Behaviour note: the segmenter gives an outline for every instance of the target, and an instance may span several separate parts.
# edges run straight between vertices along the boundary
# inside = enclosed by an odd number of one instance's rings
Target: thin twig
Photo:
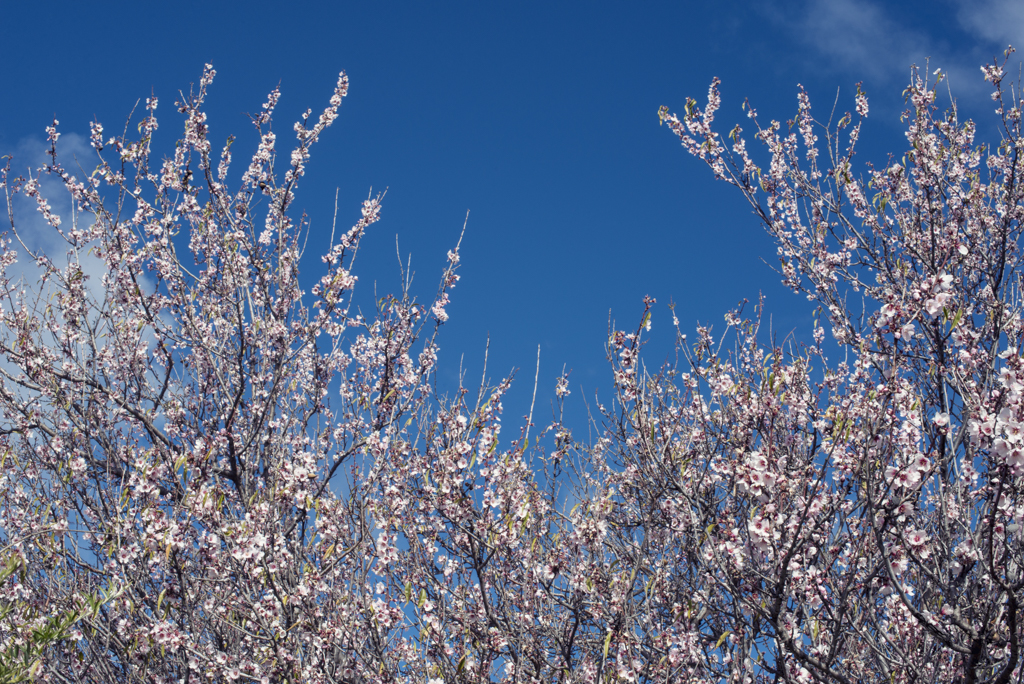
[[[541,346],[538,345],[537,359],[533,392],[530,409],[525,431],[524,444],[526,444],[528,440],[530,428],[532,424],[532,417],[536,396],[539,377],[540,356],[541,352]]]

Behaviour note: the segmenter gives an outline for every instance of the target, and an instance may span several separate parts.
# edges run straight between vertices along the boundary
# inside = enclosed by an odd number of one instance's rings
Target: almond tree
[[[291,210],[313,144],[336,117],[349,82],[343,73],[327,107],[316,119],[309,112],[293,127],[297,142],[282,167],[270,118],[280,95],[276,88],[253,120],[259,144],[235,191],[227,187],[234,138],[215,153],[202,105],[215,73],[208,65],[197,88],[175,105],[184,118],[184,135],[166,159],[154,159],[157,98],[147,98],[138,138],[105,136],[102,125],[93,122],[91,142],[98,157],[77,170],[58,153],[57,121],[47,128],[51,147],[48,165],[23,178],[3,170],[11,226],[0,249],[0,388],[2,481],[0,511],[4,547],[23,563],[27,577],[3,585],[3,597],[23,607],[2,624],[4,644],[15,644],[55,615],[85,612],[69,637],[48,651],[40,672],[48,681],[354,681],[361,676],[390,681],[424,670],[425,656],[412,639],[387,630],[368,579],[388,545],[384,521],[374,518],[378,475],[412,443],[408,420],[423,408],[436,355],[431,333],[414,352],[416,337],[445,318],[447,291],[455,284],[458,249],[451,253],[432,312],[405,294],[381,300],[371,319],[364,319],[353,306],[351,262],[364,231],[379,217],[380,197],[369,197],[355,226],[332,235],[319,280],[303,293],[298,271],[309,223]],[[31,198],[63,249],[33,250],[33,236],[15,207],[18,194]],[[58,179],[73,203],[70,215],[58,216],[43,193],[52,178]],[[85,598],[101,592],[121,594],[95,611],[80,611]]]
[[[692,346],[679,337],[684,363],[651,378],[635,372],[638,335],[618,336],[620,412],[613,444],[624,503],[616,537],[665,565],[651,564],[648,595],[659,598],[670,656],[696,681],[945,682],[1019,682],[1024,563],[1020,533],[1024,509],[1024,382],[1020,236],[1024,207],[1020,90],[1005,91],[999,63],[981,68],[992,87],[1003,138],[995,145],[978,144],[974,122],[960,120],[956,106],[941,114],[935,105],[936,85],[914,69],[907,95],[907,152],[859,175],[853,158],[869,103],[858,86],[854,113],[822,125],[813,116],[808,96],[800,89],[795,120],[765,125],[746,104],[756,137],[770,157],[760,168],[738,125],[723,139],[712,126],[721,98],[714,80],[704,110],[689,100],[684,115],[660,114],[690,153],[706,162],[716,177],[737,187],[776,242],[783,282],[818,305],[810,346],[760,342],[759,318],[726,317],[736,336],[729,352],[703,328]]]
[[[511,380],[439,397],[435,390],[436,336],[458,276],[459,249],[449,250],[438,290],[426,306],[406,292],[380,298],[370,317],[359,314],[352,263],[361,238],[380,213],[380,197],[368,197],[353,228],[332,233],[319,276],[306,293],[299,272],[310,226],[292,207],[314,142],[335,119],[349,83],[343,73],[327,108],[314,120],[310,111],[294,127],[297,143],[281,169],[271,117],[280,95],[274,90],[253,120],[258,146],[236,189],[228,189],[234,139],[229,137],[217,158],[202,105],[216,72],[207,67],[198,86],[176,104],[185,132],[166,158],[156,162],[157,98],[147,98],[142,121],[109,138],[99,122],[91,124],[96,161],[70,163],[58,152],[58,122],[48,127],[50,161],[24,178],[3,170],[10,226],[0,252],[0,542],[23,572],[0,587],[0,602],[18,608],[0,617],[0,649],[13,656],[56,620],[63,627],[32,651],[34,674],[50,682],[344,682],[543,681],[603,677],[621,657],[611,650],[610,627],[629,629],[639,616],[604,539],[615,496],[558,419],[532,441],[555,447],[554,455],[530,445],[530,417],[517,435],[501,443],[502,398]],[[54,185],[71,196],[71,211],[60,215],[49,202]],[[38,248],[40,231],[56,237],[62,248]],[[24,197],[39,211],[26,219]],[[568,395],[567,378],[561,377],[556,392]]]

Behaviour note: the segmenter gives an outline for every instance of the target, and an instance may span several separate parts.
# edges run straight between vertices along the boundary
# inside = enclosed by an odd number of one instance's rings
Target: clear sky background
[[[902,154],[901,99],[912,62],[946,71],[963,114],[979,121],[980,138],[996,141],[995,116],[978,68],[1012,43],[1024,49],[1024,2],[1017,0],[911,0],[895,3],[844,0],[636,2],[197,2],[5,2],[0,5],[0,40],[5,62],[0,82],[0,154],[15,154],[15,167],[36,163],[45,146],[43,129],[56,114],[64,134],[86,134],[94,117],[114,134],[139,97],[160,96],[158,139],[168,146],[182,131],[173,103],[210,61],[218,71],[207,106],[214,148],[235,133],[235,181],[257,139],[243,112],[255,112],[278,82],[283,94],[275,119],[280,148],[291,150],[291,125],[307,107],[321,112],[342,69],[352,82],[337,123],[316,146],[296,202],[314,221],[310,253],[328,241],[335,191],[339,189],[339,227],[351,226],[368,191],[387,190],[382,216],[365,241],[356,268],[364,292],[399,290],[395,235],[417,274],[414,290],[428,300],[470,209],[461,273],[441,339],[442,382],[451,383],[463,356],[470,386],[478,381],[487,335],[491,338],[489,374],[494,381],[519,367],[518,381],[506,404],[510,426],[528,409],[537,345],[542,349],[538,411],[543,419],[562,365],[572,369],[573,399],[611,396],[611,374],[603,355],[610,312],[621,329],[637,326],[646,294],[658,298],[648,362],[659,363],[671,347],[667,302],[674,301],[684,332],[704,323],[722,330],[724,311],[763,292],[776,332],[804,337],[812,315],[807,302],[783,289],[763,259],[775,263],[774,248],[737,191],[713,180],[706,166],[687,155],[667,128],[658,126],[658,106],[681,111],[688,95],[703,101],[713,76],[722,78],[721,132],[745,120],[740,104],[748,97],[764,121],[794,116],[797,83],[807,86],[820,119],[826,119],[839,89],[839,113],[853,109],[854,84],[861,80],[872,104],[858,159],[883,164],[889,151]]]

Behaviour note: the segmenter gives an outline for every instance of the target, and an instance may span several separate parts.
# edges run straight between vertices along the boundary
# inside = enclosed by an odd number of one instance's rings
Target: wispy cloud
[[[1013,45],[1018,48],[1024,48],[1024,3],[1019,0],[958,0],[957,19],[964,30],[983,40],[993,43],[995,47],[1004,48],[1008,45]]]
[[[49,300],[60,286],[52,279],[44,284],[45,265],[36,257],[42,257],[58,269],[65,269],[72,261],[82,270],[86,294],[96,307],[93,314],[98,312],[106,298],[105,282],[108,272],[106,261],[95,256],[90,245],[75,247],[39,213],[37,201],[21,192],[13,197],[14,228],[9,231],[14,239],[12,246],[19,259],[4,271],[5,278],[20,285],[26,301],[38,304]],[[77,223],[84,228],[97,218],[91,213],[80,211],[60,177],[39,171],[49,160],[46,154],[50,142],[40,138],[23,140],[16,146],[11,169],[13,176],[32,177],[38,180],[40,194],[50,206],[51,213],[59,217],[61,230],[68,231]],[[96,164],[96,153],[84,137],[74,133],[63,133],[57,143],[58,159],[70,175],[82,178],[89,175]],[[148,273],[137,273],[136,277],[141,287],[151,292],[156,285]],[[152,333],[147,330],[144,335],[148,339]],[[9,332],[0,327],[0,335]]]
[[[40,193],[50,205],[53,213],[61,218],[61,229],[69,230],[74,221],[93,221],[92,215],[79,213],[63,183],[58,177],[36,172],[49,161],[46,153],[50,144],[44,139],[21,140],[15,149],[12,164],[12,175],[38,177]],[[28,249],[46,256],[59,268],[66,267],[72,249],[68,242],[41,215],[34,200],[21,194],[14,196],[15,231]],[[90,172],[90,164],[95,167],[96,154],[84,137],[74,133],[61,134],[57,147],[59,160],[69,173],[80,178]],[[78,253],[77,259],[87,279],[88,288],[95,297],[101,295],[102,279],[107,270],[103,261],[87,253]],[[39,280],[43,270],[20,249],[19,261],[7,274],[20,276],[30,286]]]
[[[800,33],[819,51],[830,58],[835,65],[863,73],[865,77],[888,78],[897,64],[902,71],[919,55],[927,54],[926,37],[897,23],[885,14],[883,7],[856,0],[811,0],[800,26]]]
[[[914,65],[933,71],[939,67],[945,73],[954,96],[972,98],[989,94],[989,86],[982,80],[979,67],[1014,41],[1024,43],[1024,2],[1017,0],[937,0],[932,13],[925,16],[914,14],[912,20],[902,16],[889,4],[867,0],[805,0],[799,12],[787,11],[786,27],[822,57],[824,68],[847,73],[884,87],[904,85],[907,81],[909,66]]]

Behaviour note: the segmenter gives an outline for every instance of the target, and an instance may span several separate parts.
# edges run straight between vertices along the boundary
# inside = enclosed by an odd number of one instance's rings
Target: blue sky
[[[862,135],[861,160],[883,162],[888,151],[903,152],[899,113],[911,62],[945,70],[964,113],[981,121],[981,138],[995,139],[994,115],[977,67],[1014,42],[1024,46],[1024,4],[1016,0],[939,0],[892,3],[827,0],[772,2],[548,2],[228,3],[183,1],[160,3],[6,3],[0,10],[0,39],[6,59],[0,115],[0,154],[14,153],[22,169],[43,149],[44,128],[55,114],[64,133],[86,134],[94,116],[111,132],[118,130],[136,100],[154,93],[161,98],[159,139],[169,145],[182,129],[172,104],[210,61],[218,72],[207,104],[214,141],[237,134],[236,167],[256,142],[244,113],[256,110],[279,81],[283,94],[275,121],[280,136],[307,107],[322,110],[342,69],[352,82],[338,121],[316,147],[297,201],[312,217],[314,239],[328,236],[336,187],[339,191],[339,225],[350,225],[368,192],[388,189],[381,221],[364,241],[356,271],[365,290],[396,291],[399,281],[394,236],[416,272],[415,291],[429,298],[469,209],[461,276],[441,339],[442,382],[451,382],[463,355],[469,386],[478,380],[487,335],[491,337],[489,375],[496,380],[518,366],[518,380],[506,403],[511,424],[528,409],[537,345],[542,349],[538,414],[543,418],[562,365],[572,369],[573,399],[611,396],[610,372],[603,357],[609,314],[624,328],[636,327],[646,294],[658,298],[649,363],[663,359],[672,341],[666,304],[673,300],[684,331],[709,322],[720,331],[726,309],[764,292],[775,329],[782,335],[807,328],[812,316],[807,302],[785,291],[762,258],[774,262],[774,248],[740,197],[687,155],[656,117],[660,104],[681,111],[687,95],[702,100],[714,75],[723,79],[722,131],[745,119],[739,105],[748,97],[763,119],[789,119],[795,112],[797,82],[806,86],[823,119],[839,91],[839,111],[853,109],[854,84],[862,80],[873,109]]]

